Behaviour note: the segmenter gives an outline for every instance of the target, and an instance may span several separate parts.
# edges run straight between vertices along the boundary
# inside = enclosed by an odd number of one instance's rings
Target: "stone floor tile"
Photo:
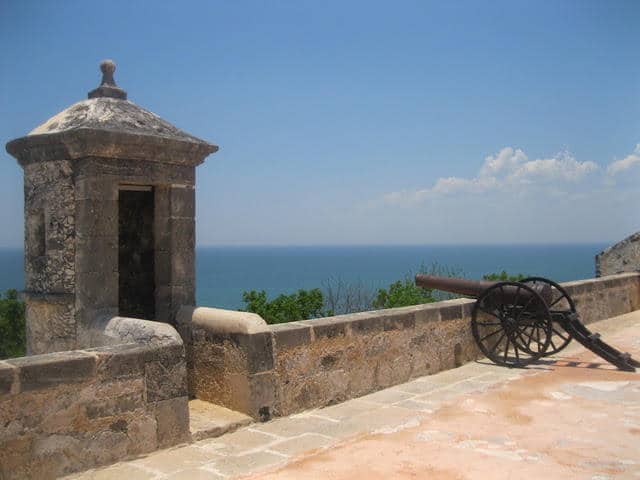
[[[156,478],[158,475],[132,465],[128,463],[115,464],[115,465],[103,468],[91,470],[65,477],[66,480],[120,480],[124,479],[129,480],[147,480]]]
[[[421,401],[413,399],[411,399],[395,404],[394,406],[414,411],[426,413],[430,413],[439,407],[439,403],[426,401]]]
[[[342,423],[346,426],[352,424],[358,427],[358,433],[368,433],[393,427],[399,427],[403,428],[409,423],[416,423],[428,414],[394,406],[387,407],[382,407],[376,411],[358,415]]]
[[[210,464],[216,471],[223,475],[230,477],[244,475],[251,473],[285,464],[288,459],[281,455],[263,451],[256,452],[237,456],[230,456],[222,458]]]
[[[338,422],[314,416],[306,416],[308,417],[286,418],[276,419],[269,422],[256,425],[252,428],[258,431],[282,437],[294,437],[311,432],[322,433],[322,430],[336,424]]]
[[[318,416],[325,417],[336,420],[343,420],[351,417],[355,415],[380,408],[379,405],[371,402],[360,401],[359,399],[353,399],[340,404],[330,406],[314,411],[313,414]]]
[[[223,476],[201,468],[192,468],[180,471],[179,471],[162,478],[162,480],[222,480],[227,478]],[[121,480],[130,480],[124,478]]]
[[[334,439],[326,436],[312,433],[308,433],[300,436],[279,442],[269,447],[269,450],[292,456],[302,453],[323,448],[336,442]]]
[[[224,407],[200,400],[196,399],[189,402],[190,428],[193,440],[197,441],[203,439],[217,437],[225,433],[233,431],[241,427],[253,423],[253,419],[245,414],[228,409]]]
[[[198,442],[194,446],[221,455],[235,455],[242,454],[257,449],[265,448],[270,444],[278,440],[279,437],[250,428],[244,428],[237,431],[215,439],[210,439]],[[260,424],[264,426],[269,424]]]
[[[474,362],[463,366],[424,377],[420,377],[417,381],[422,381],[444,385],[448,385],[455,382],[472,378],[489,373],[490,369],[487,369],[488,365],[483,365],[477,362]]]
[[[398,390],[409,394],[415,395],[422,394],[435,390],[442,388],[443,384],[439,382],[435,382],[427,380],[417,380],[404,384],[396,386]]]
[[[401,401],[406,400],[414,396],[414,394],[405,392],[395,388],[388,388],[390,389],[381,390],[371,394],[359,398],[361,401],[377,403],[383,405],[390,405]]]
[[[173,473],[182,470],[199,466],[209,462],[220,456],[215,453],[198,448],[192,444],[188,446],[179,447],[168,450],[163,450],[142,458],[132,461],[131,464],[142,468],[148,470],[166,474]]]

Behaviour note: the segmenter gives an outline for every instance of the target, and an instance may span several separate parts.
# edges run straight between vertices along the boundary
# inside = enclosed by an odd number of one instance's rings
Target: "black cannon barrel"
[[[431,289],[435,289],[444,291],[473,297],[477,297],[485,290],[496,284],[497,282],[483,280],[479,281],[458,278],[434,276],[423,274],[417,274],[415,278],[416,284],[421,287]]]
[[[435,289],[477,298],[487,289],[501,282],[482,280],[470,280],[466,279],[418,274],[415,278],[416,284],[421,287],[431,289]],[[528,301],[532,295],[531,290],[527,290],[514,285],[507,285],[500,290],[504,301],[509,302],[517,302]],[[553,295],[552,289],[549,285],[545,284],[536,286],[532,289],[541,296],[546,305],[550,305]]]

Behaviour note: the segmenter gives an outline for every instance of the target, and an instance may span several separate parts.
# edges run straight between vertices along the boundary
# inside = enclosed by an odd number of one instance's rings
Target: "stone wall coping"
[[[389,319],[396,317],[404,317],[410,315],[427,311],[437,311],[473,304],[476,300],[464,298],[453,299],[430,303],[410,306],[360,312],[298,321],[279,324],[268,325],[269,329],[274,333],[278,333],[297,329],[302,330],[313,328],[314,330],[336,327],[340,324],[347,324],[365,322],[368,320]]]
[[[103,331],[106,336],[115,339],[120,343],[156,344],[163,343],[182,343],[182,339],[176,330],[170,325],[166,323],[133,318],[116,316],[109,319],[105,325]]]
[[[571,287],[604,282],[609,282],[626,279],[630,277],[637,277],[640,279],[640,272],[626,272],[613,275],[605,276],[594,278],[585,279],[577,280],[566,282],[561,283],[562,286],[567,287]]]
[[[160,322],[118,316],[96,321],[92,338],[97,345],[92,348],[65,351],[14,358],[0,361],[0,395],[14,395],[24,391],[39,390],[61,385],[91,381],[101,376],[117,378],[124,371],[143,368],[144,363],[162,354],[177,349],[183,350],[183,343],[181,337],[171,325]],[[109,362],[107,369],[103,367]]]
[[[267,324],[264,319],[258,315],[253,313],[206,307],[185,306],[180,309],[176,317],[179,325],[192,325],[203,329],[211,333],[222,334],[256,334],[270,331]]]
[[[450,318],[457,318],[466,311],[467,313],[476,300],[472,298],[459,298],[411,306],[361,312],[285,323],[268,325],[272,333],[281,337],[293,335],[293,330],[302,330],[313,329],[316,333],[331,329],[334,335],[339,329],[341,324],[345,324],[341,329],[347,331],[346,324],[350,324],[370,321],[375,322],[381,319],[389,319],[434,310],[440,311],[441,315],[440,319],[444,321]],[[608,283],[625,280],[631,277],[640,277],[640,273],[631,272],[602,277],[563,282],[563,286],[570,290],[577,287],[588,286],[599,283]],[[459,311],[456,307],[463,307],[464,311]]]

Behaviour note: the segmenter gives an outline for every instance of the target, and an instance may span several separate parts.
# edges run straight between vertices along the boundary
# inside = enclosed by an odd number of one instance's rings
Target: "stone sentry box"
[[[72,105],[22,137],[7,143],[7,151],[16,158],[24,170],[25,220],[25,290],[28,354],[36,354],[75,349],[93,343],[89,337],[99,324],[117,315],[174,323],[174,317],[181,305],[195,305],[195,167],[219,147],[181,131],[156,115],[127,100],[125,91],[116,86],[113,77],[115,66],[110,60],[101,63],[102,84],[88,95],[88,99]]]

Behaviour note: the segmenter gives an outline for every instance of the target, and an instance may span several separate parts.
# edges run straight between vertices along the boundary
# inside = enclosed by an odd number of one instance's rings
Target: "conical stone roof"
[[[184,132],[155,114],[126,99],[127,93],[118,87],[113,79],[115,64],[111,61],[105,61],[100,65],[103,73],[102,85],[88,93],[89,98],[72,105],[37,127],[24,137],[13,140],[7,144],[7,151],[23,163],[56,159],[72,159],[90,156],[144,160],[196,165],[202,162],[206,156],[218,150],[217,146]]]

